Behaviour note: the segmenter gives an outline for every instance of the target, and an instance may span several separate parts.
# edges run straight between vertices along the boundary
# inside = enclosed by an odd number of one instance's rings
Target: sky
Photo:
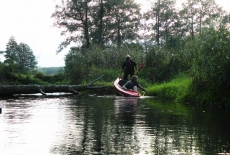
[[[59,45],[64,39],[60,34],[61,33],[60,29],[56,28],[52,26],[54,19],[50,17],[55,10],[55,5],[56,5],[54,0],[0,0],[0,45],[0,51],[4,50],[6,49],[6,45],[12,35],[18,44],[22,42],[30,46],[38,62],[38,67],[57,67],[64,66],[64,57],[67,53],[68,49],[65,50],[58,54],[55,53]],[[0,61],[3,61],[3,58],[1,56]]]
[[[65,65],[64,60],[64,56],[68,53],[69,47],[56,55],[56,51],[59,45],[64,39],[64,37],[60,35],[61,30],[57,28],[52,26],[54,21],[51,17],[55,10],[56,0],[0,0],[0,51],[4,51],[6,49],[6,45],[12,35],[15,38],[17,43],[24,43],[30,46],[38,62],[38,67],[60,67]],[[216,0],[216,3],[223,7],[224,10],[229,10],[230,2],[229,0]],[[141,3],[146,6],[148,6],[148,1],[152,0],[136,0],[136,2]],[[4,57],[0,56],[0,61],[4,61]],[[183,2],[186,0],[176,0],[179,2]]]

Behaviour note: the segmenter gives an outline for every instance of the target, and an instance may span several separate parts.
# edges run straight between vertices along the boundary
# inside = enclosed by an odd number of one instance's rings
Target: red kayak
[[[114,82],[114,87],[117,92],[121,95],[127,97],[139,97],[142,95],[138,92],[136,92],[132,90],[125,90],[119,85],[119,81],[122,80],[118,77]]]

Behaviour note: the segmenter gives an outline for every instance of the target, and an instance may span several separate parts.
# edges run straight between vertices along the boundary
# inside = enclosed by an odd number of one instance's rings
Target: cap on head
[[[130,55],[127,54],[126,56],[126,60],[129,61],[130,59]]]

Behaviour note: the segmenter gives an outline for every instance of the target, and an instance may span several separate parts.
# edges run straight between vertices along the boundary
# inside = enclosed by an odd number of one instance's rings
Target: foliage
[[[91,0],[84,1],[80,0],[72,0],[68,1],[63,0],[61,4],[57,5],[56,9],[52,16],[56,20],[54,25],[59,28],[62,28],[62,35],[66,35],[68,37],[60,45],[57,51],[58,52],[62,51],[62,49],[69,45],[72,42],[76,42],[82,45],[83,48],[89,48],[91,43],[103,46],[106,44],[117,44],[119,47],[125,39],[131,39],[135,38],[136,32],[134,31],[137,27],[139,20],[139,12],[140,8],[135,4],[133,0],[121,0],[117,1],[111,0],[99,0],[95,1]]]
[[[230,13],[226,14],[224,14],[221,20],[220,27],[222,27],[228,29],[229,28],[230,18]]]
[[[28,74],[12,73],[8,71],[3,72],[2,68],[5,68],[1,66],[3,65],[0,65],[0,80],[1,78],[0,84],[7,85],[19,85],[36,84],[48,84],[48,83],[41,80],[37,78],[36,78],[32,75]]]
[[[98,76],[98,71],[101,70],[105,72],[107,70],[117,70],[116,73],[111,73],[114,74],[109,76],[113,76],[113,80],[117,77],[118,77],[120,72],[122,63],[125,59],[126,54],[129,53],[134,60],[140,65],[144,60],[145,56],[144,58],[145,53],[144,53],[142,48],[129,48],[128,45],[126,46],[121,46],[120,48],[112,47],[104,49],[97,46],[91,48],[87,50],[86,50],[79,48],[71,48],[71,49],[65,58],[65,72],[67,76],[70,80],[72,84],[79,84],[83,82],[84,81],[89,81],[93,77]]]
[[[214,0],[188,0],[184,3],[183,4],[183,9],[179,11],[180,18],[183,23],[184,30],[194,38],[195,34],[199,32],[200,34],[203,27],[208,27],[212,24],[218,25],[219,23],[220,15],[225,13],[215,2]]]
[[[9,85],[9,84],[14,85],[19,85],[24,84],[22,85],[33,84],[69,84],[69,81],[65,80],[65,77],[63,72],[60,72],[56,74],[52,75],[44,75],[44,73],[40,72],[35,73],[37,74],[33,74],[25,73],[27,74],[18,73],[14,73],[8,70],[9,67],[2,63],[0,63],[0,84],[4,84]]]
[[[164,47],[160,48],[156,46],[151,47],[147,53],[146,51],[146,65],[147,69],[144,69],[148,72],[146,73],[145,74],[145,78],[146,77],[153,82],[160,82],[169,80],[179,73],[183,72],[185,73],[190,69],[192,65],[190,62],[190,58],[185,49],[182,48],[181,50],[177,49],[178,50],[171,49],[173,50],[168,50],[167,47],[165,49]]]
[[[103,76],[101,80],[102,81],[106,82],[110,82],[110,84],[112,80],[113,82],[119,75],[119,71],[117,70],[111,70],[105,69],[101,70],[102,69],[98,70],[98,72],[92,77],[91,78],[91,79],[95,79],[101,76],[102,74]]]
[[[20,72],[32,71],[33,70],[37,67],[37,62],[35,56],[34,57],[33,52],[27,44],[21,43],[17,46],[19,46],[19,50],[17,55],[18,57],[18,68]]]
[[[6,51],[4,51],[5,60],[4,63],[9,67],[10,71],[19,73],[20,72],[28,72],[33,70],[36,68],[37,62],[34,55],[33,56],[33,52],[28,45],[23,43],[17,44],[14,37],[10,37],[9,41],[6,46]]]
[[[5,53],[4,51],[5,55],[4,55],[6,60],[3,62],[5,63],[9,66],[12,66],[17,63],[18,59],[17,61],[17,57],[18,45],[17,43],[14,38],[15,37],[11,37],[9,40],[8,44],[7,42],[7,47]]]
[[[189,87],[191,83],[191,79],[183,74],[170,81],[169,82],[159,83],[147,88],[146,96],[147,95],[151,95],[156,96],[162,99],[177,100],[177,101],[181,100],[187,95]]]
[[[41,72],[37,72],[34,76],[34,78],[36,78],[47,83],[51,83],[53,84],[57,83],[59,84],[63,83],[68,84],[67,80],[66,82],[65,79],[64,74],[61,72],[57,73],[59,74],[49,75],[45,75],[45,74]]]
[[[12,74],[12,75],[15,80],[10,82],[11,85],[22,85],[26,84],[24,85],[29,84],[49,84],[46,82],[44,82],[37,78],[33,78],[35,77],[33,75],[25,74],[17,74],[16,73]]]
[[[14,80],[10,72],[9,66],[7,66],[3,63],[0,62],[0,84],[6,84],[10,82],[8,81]]]
[[[157,1],[151,4],[151,10],[147,11],[144,15],[145,18],[147,22],[144,25],[149,28],[148,29],[153,36],[155,36],[154,39],[155,40],[157,45],[159,45],[168,41],[170,36],[174,33],[175,25],[177,21],[175,20],[176,18],[176,14],[175,7],[176,1],[174,0],[160,0],[162,1]]]
[[[110,0],[105,1],[104,16],[103,24],[105,25],[104,28],[105,32],[104,38],[106,42],[104,43],[109,44],[116,44],[119,48],[123,42],[127,40],[134,40],[138,36],[137,32],[140,18],[140,7],[133,1],[135,0],[116,0],[118,1]]]
[[[93,1],[91,0],[84,1],[78,0],[73,0],[69,1],[62,1],[61,4],[57,5],[56,7],[56,11],[53,13],[52,18],[53,16],[56,20],[54,25],[58,27],[63,29],[62,33],[60,34],[64,35],[69,34],[70,36],[63,42],[61,44],[58,51],[60,51],[68,45],[73,41],[77,41],[77,39],[79,39],[84,42],[87,49],[89,46],[89,29],[92,25],[90,20],[88,19],[92,19],[91,12],[90,6],[93,6]],[[73,33],[77,31],[80,33]]]
[[[64,72],[64,67],[41,67],[43,68],[39,68],[38,67],[37,72],[42,72],[46,75],[52,75],[57,74],[61,72]]]
[[[189,99],[190,100],[197,103],[197,102],[201,104],[205,103],[222,105],[223,104],[229,103],[230,99],[230,88],[229,84],[230,78],[230,73],[229,69],[230,61],[229,62],[230,54],[229,48],[230,42],[230,34],[228,30],[221,28],[217,30],[213,28],[204,29],[202,33],[196,37],[192,44],[194,48],[190,49],[194,56],[192,69],[191,73],[192,79],[191,95]]]

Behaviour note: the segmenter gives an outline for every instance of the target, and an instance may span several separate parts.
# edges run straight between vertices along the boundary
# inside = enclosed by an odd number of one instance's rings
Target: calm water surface
[[[230,109],[212,108],[205,108],[188,105],[157,101],[155,98],[128,98],[112,96],[89,96],[85,97],[37,98],[24,98],[0,100],[0,106],[2,110],[0,117],[0,155],[66,155],[89,154],[122,154],[126,155],[147,154],[168,154],[172,155],[177,154],[192,154],[196,155],[201,154],[230,154]]]

